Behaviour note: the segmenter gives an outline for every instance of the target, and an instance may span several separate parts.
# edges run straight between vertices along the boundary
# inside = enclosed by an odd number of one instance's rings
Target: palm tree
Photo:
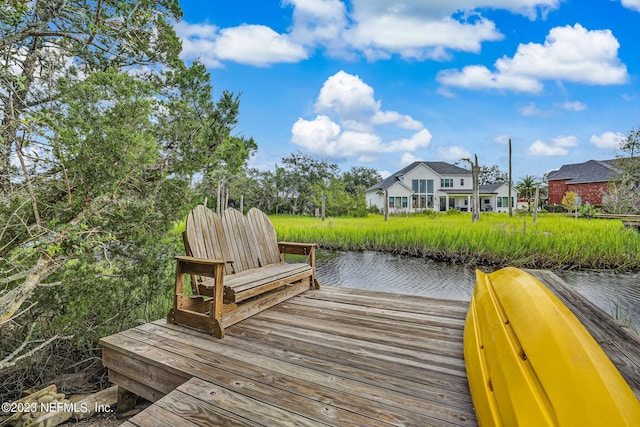
[[[536,188],[540,186],[541,182],[535,177],[531,175],[525,175],[516,185],[519,197],[528,199],[529,210],[531,210],[531,203],[534,197],[536,192]]]

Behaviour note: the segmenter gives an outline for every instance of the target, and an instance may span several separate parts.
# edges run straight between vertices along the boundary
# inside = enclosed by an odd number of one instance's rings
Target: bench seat
[[[313,274],[312,267],[306,263],[282,263],[270,264],[265,266],[242,271],[235,274],[226,275],[224,278],[224,304],[238,303],[258,295],[310,276]],[[204,295],[213,296],[215,281],[213,278],[199,283],[199,294]]]
[[[188,215],[183,239],[187,256],[176,256],[176,278],[174,288],[174,304],[167,317],[169,322],[191,327],[214,334],[217,338],[223,338],[225,328],[303,292],[311,288],[320,288],[315,275],[315,243],[277,242],[275,228],[267,215],[253,207],[246,216],[234,209],[227,209],[221,217],[204,206],[198,206]],[[307,257],[305,263],[285,263],[285,254]],[[191,292],[185,292],[186,277],[190,277]]]

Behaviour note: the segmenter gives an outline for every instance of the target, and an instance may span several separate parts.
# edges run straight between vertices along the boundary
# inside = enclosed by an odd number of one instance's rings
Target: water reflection
[[[440,262],[418,258],[375,252],[319,251],[316,271],[321,284],[327,285],[434,297],[439,298],[470,301],[475,281],[475,269],[465,265]],[[560,277],[579,293],[610,315],[619,317],[624,321],[631,321],[636,329],[640,329],[640,275],[593,272],[555,272]],[[492,270],[482,268],[487,272]]]

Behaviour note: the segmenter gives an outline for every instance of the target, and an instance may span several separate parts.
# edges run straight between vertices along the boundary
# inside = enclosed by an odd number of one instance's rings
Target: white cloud
[[[306,59],[308,56],[303,46],[291,42],[287,35],[278,34],[270,28],[262,25],[243,25],[241,26],[222,30],[216,44],[216,52],[218,57],[223,60],[230,60],[236,62],[261,66],[277,63],[293,63]]]
[[[379,111],[380,103],[374,99],[374,89],[362,81],[359,77],[347,73],[342,70],[327,79],[321,89],[315,105],[316,112],[329,112],[337,114],[344,122],[349,120],[360,121],[368,117],[373,117]]]
[[[387,177],[391,176],[391,172],[387,170],[381,170],[383,171],[379,171],[379,173],[382,179],[386,179]]]
[[[416,156],[411,153],[403,153],[400,160],[400,166],[403,167],[408,165],[416,161],[421,161],[422,159]]]
[[[372,161],[377,154],[417,150],[426,147],[431,143],[432,135],[420,121],[395,111],[386,111],[381,109],[381,102],[375,99],[373,88],[354,75],[341,71],[327,79],[320,91],[314,107],[318,114],[314,120],[298,119],[292,128],[291,142],[313,153],[339,158],[351,157],[364,161]],[[387,142],[378,134],[381,125],[391,140]],[[412,132],[407,137],[407,130]]]
[[[483,18],[469,22],[461,22],[449,17],[438,19],[413,15],[395,14],[368,16],[347,32],[345,36],[355,48],[363,52],[370,59],[387,58],[391,55],[397,54],[406,59],[424,60],[428,59],[443,60],[449,57],[448,50],[454,50],[479,53],[482,42],[499,40],[504,37],[497,31],[493,22]]]
[[[621,2],[624,7],[637,11],[640,11],[640,0],[622,0]]]
[[[536,107],[534,103],[529,103],[529,104],[523,107],[519,110],[522,115],[527,116],[531,116],[535,115],[540,114],[540,110]]]
[[[586,109],[587,105],[579,101],[574,101],[572,102],[566,102],[562,104],[562,108],[569,111],[582,111]]]
[[[528,154],[535,156],[564,156],[569,154],[569,148],[578,146],[579,142],[578,138],[574,136],[561,136],[547,140],[537,140],[530,145],[528,149]]]
[[[475,65],[463,67],[462,71],[454,70],[444,70],[439,72],[436,77],[437,81],[444,85],[453,86],[469,89],[487,89],[485,90],[498,89],[511,90],[517,92],[523,92],[536,93],[541,91],[543,87],[542,83],[531,77],[493,73],[485,66]]]
[[[500,134],[494,139],[495,141],[496,142],[500,144],[508,144],[510,139],[510,136],[506,134]]]
[[[398,55],[406,59],[421,60],[432,59],[441,60],[449,58],[450,51],[479,52],[483,42],[500,40],[504,37],[497,29],[495,23],[481,15],[481,9],[498,9],[511,11],[535,19],[558,7],[561,0],[484,0],[480,3],[476,0],[405,0],[399,3],[386,0],[352,0],[349,4],[343,0],[282,0],[282,7],[292,7],[291,25],[288,33],[279,33],[266,26],[245,24],[228,28],[219,28],[213,25],[181,22],[174,26],[183,43],[183,59],[199,59],[209,67],[221,67],[224,60],[259,66],[303,61],[316,48],[324,49],[330,56],[350,58],[356,55],[363,55],[372,60]]]
[[[309,57],[303,45],[292,42],[287,35],[279,34],[268,27],[260,25],[244,25],[223,29],[208,24],[190,24],[184,21],[176,24],[175,28],[182,41],[183,46],[182,57],[187,60],[199,58],[203,64],[210,68],[220,68],[223,61],[230,61],[257,66],[267,66],[274,63],[288,63],[299,62]]]
[[[340,46],[342,38],[341,35],[347,25],[346,5],[340,0],[284,0],[283,5],[291,5],[294,7],[293,16],[294,25],[290,34],[291,39],[298,43],[308,46],[320,44]]]
[[[423,129],[423,124],[407,115],[401,115],[400,113],[393,111],[377,111],[373,117],[371,121],[375,124],[397,124],[399,127],[410,130],[419,130]]]
[[[455,161],[459,160],[463,158],[472,158],[471,154],[468,150],[463,147],[459,146],[450,146],[446,147],[440,147],[438,150],[438,155],[440,159],[447,161]]]
[[[543,44],[531,43],[519,45],[513,58],[504,57],[495,61],[495,71],[491,71],[486,67],[478,65],[464,67],[461,71],[455,70],[444,70],[438,74],[437,79],[441,84],[471,89],[501,89],[519,92],[540,93],[543,88],[542,80],[555,80],[597,85],[624,84],[628,78],[626,66],[618,58],[619,43],[610,30],[587,30],[578,23],[573,26],[557,27],[550,30]]]
[[[603,149],[619,149],[626,136],[618,132],[614,133],[614,132],[607,131],[599,135],[592,135],[590,139],[590,143],[598,148]]]

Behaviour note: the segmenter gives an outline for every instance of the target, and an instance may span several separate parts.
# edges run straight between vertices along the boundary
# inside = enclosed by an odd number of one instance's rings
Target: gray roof
[[[502,186],[506,184],[506,182],[497,182],[495,183],[479,185],[479,192],[482,193],[496,193],[498,189]]]
[[[471,171],[445,162],[437,162],[416,161],[377,183],[366,190],[366,192],[373,191],[383,191],[389,189],[391,186],[400,181],[400,177],[412,170],[421,164],[423,164],[431,169],[439,175],[471,175]]]
[[[479,185],[479,193],[484,195],[489,194],[497,194],[497,190],[502,186],[506,184],[505,182],[498,182],[496,183]],[[442,188],[438,191],[449,194],[472,194],[473,190],[471,189],[456,189]]]
[[[567,184],[573,184],[599,182],[607,182],[618,178],[619,172],[617,165],[618,159],[600,161],[596,160],[590,160],[583,163],[564,165],[559,169],[548,173],[547,178],[548,181],[563,180],[567,180]]]

